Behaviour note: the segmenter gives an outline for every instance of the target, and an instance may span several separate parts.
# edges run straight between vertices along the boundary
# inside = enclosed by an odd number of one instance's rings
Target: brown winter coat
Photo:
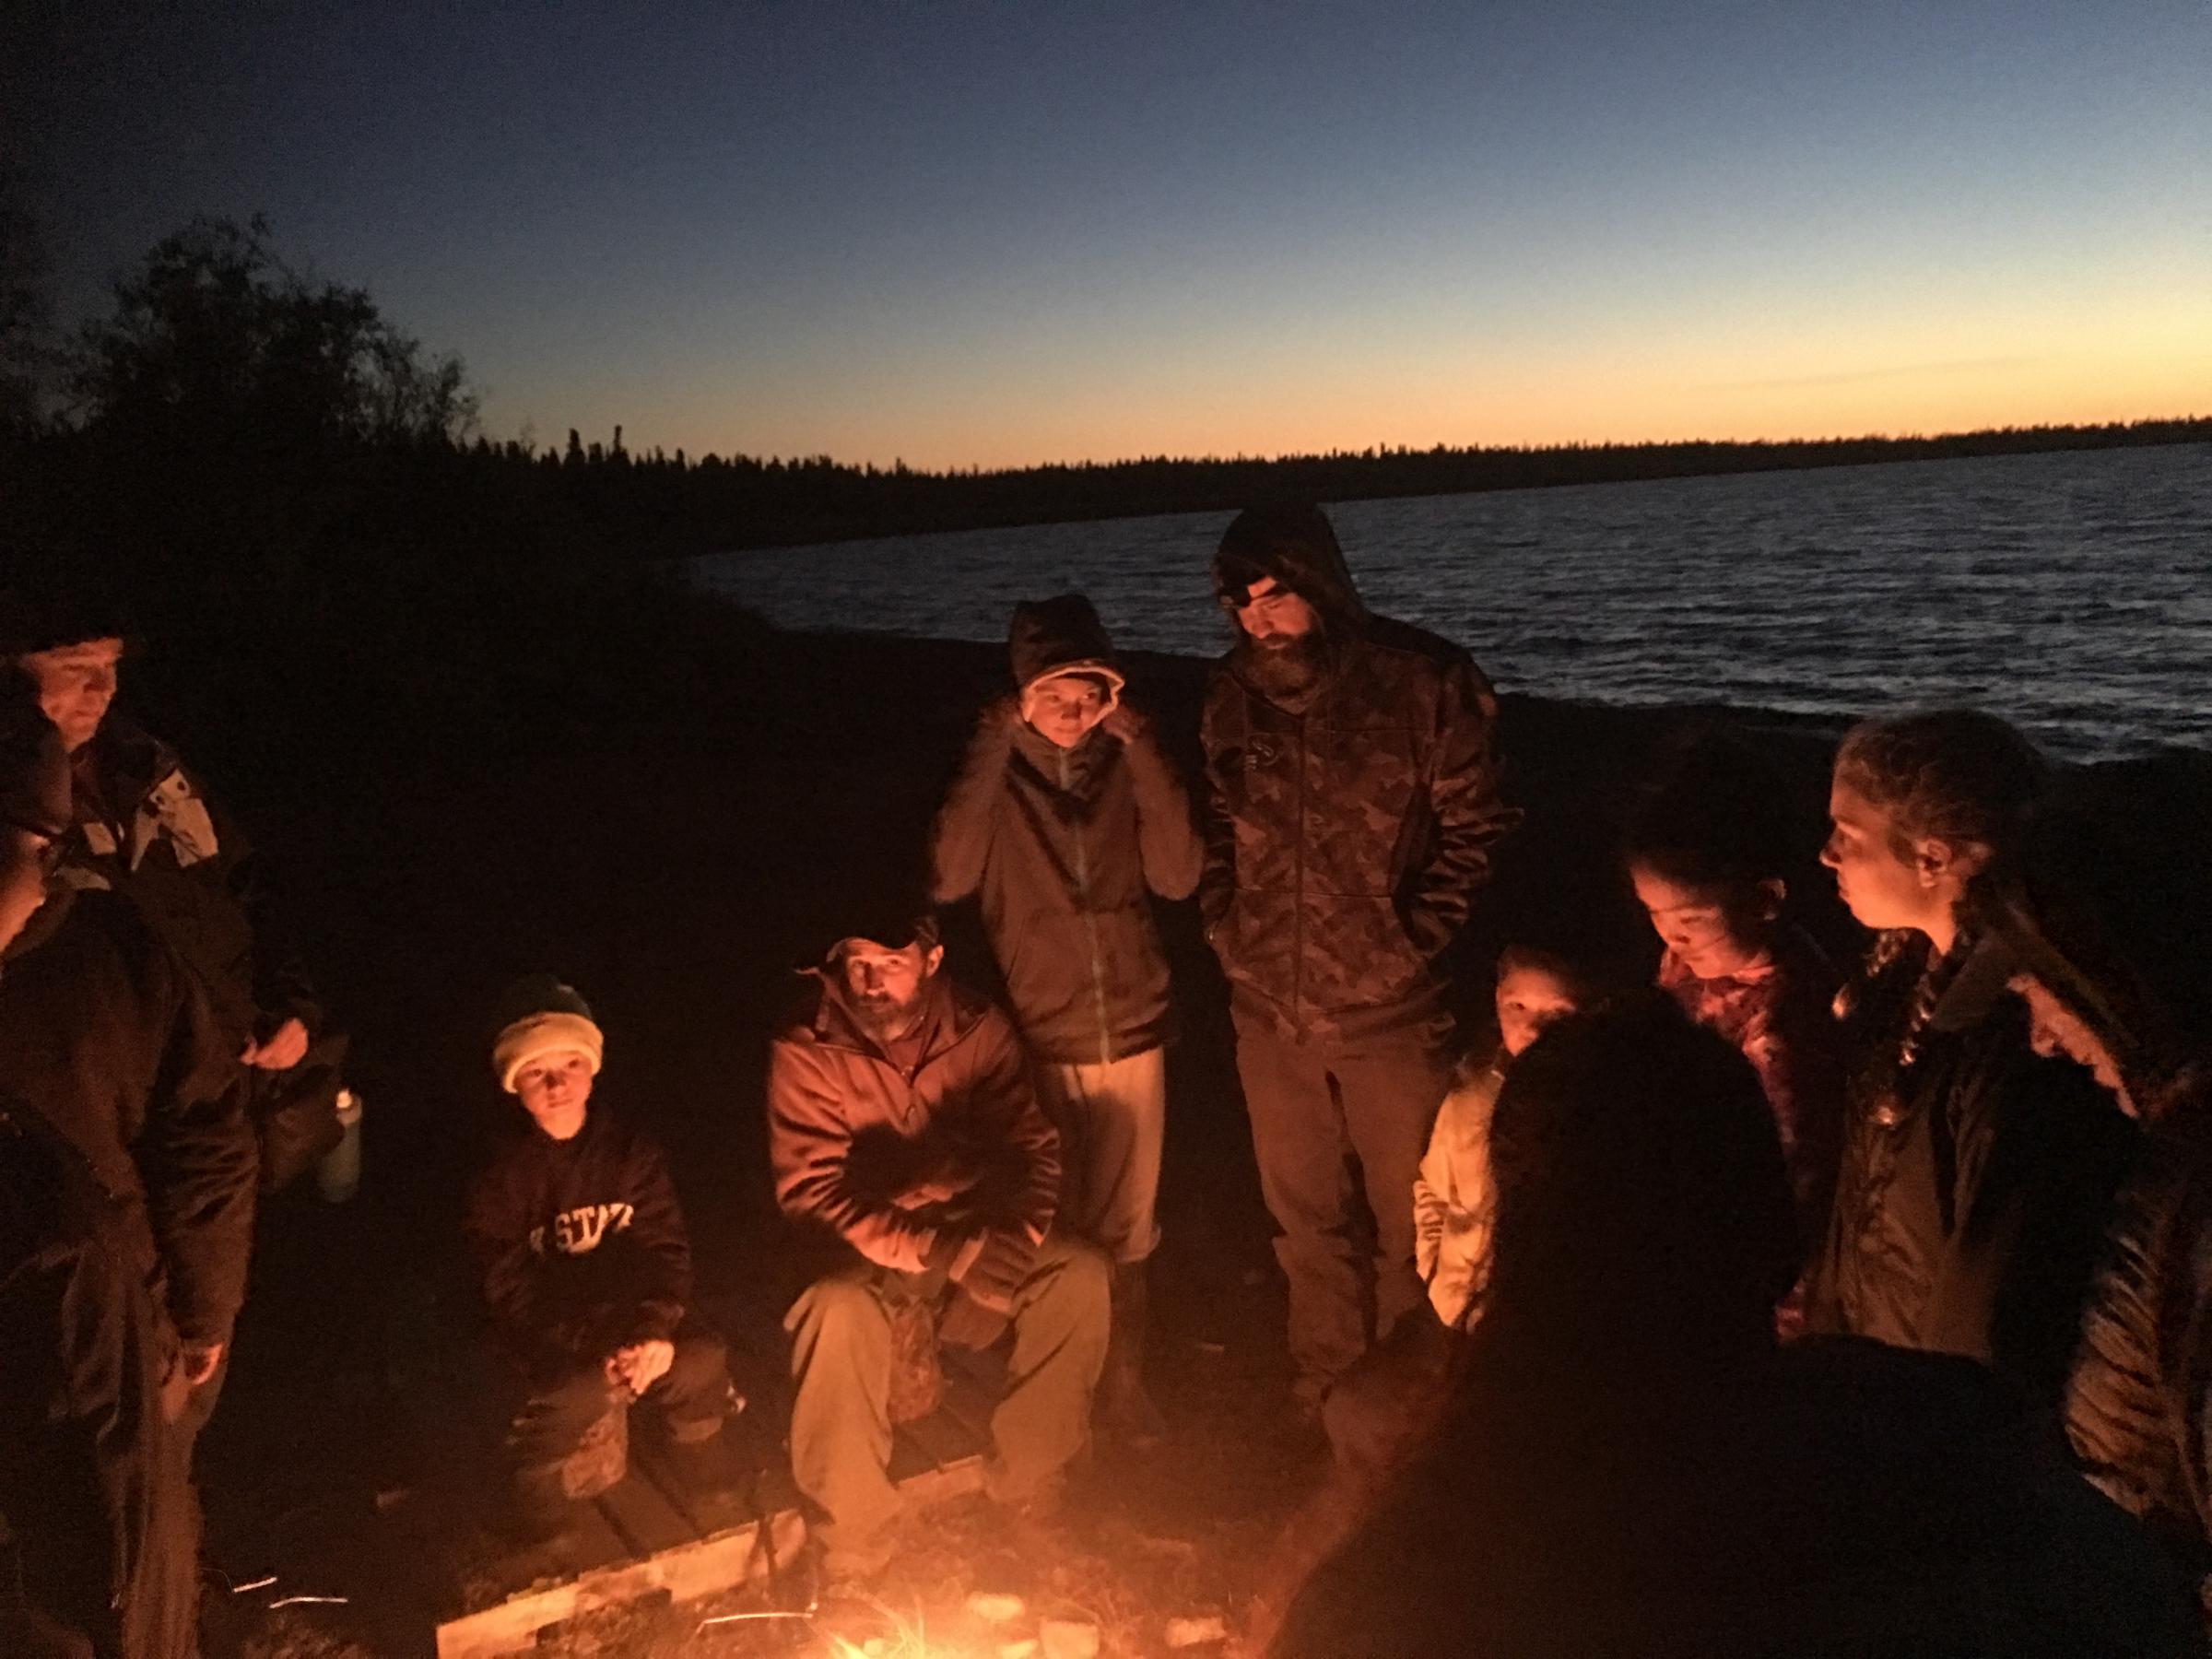
[[[1021,1047],[1009,1022],[996,1008],[940,973],[931,982],[923,1055],[910,1075],[894,1065],[855,1020],[837,982],[818,973],[819,988],[771,1039],[768,1084],[771,1156],[779,1206],[792,1218],[826,1228],[878,1267],[911,1273],[924,1271],[945,1229],[973,1224],[1018,1228],[1040,1241],[1053,1220],[1060,1177],[1058,1136],[1035,1102]]]
[[[2186,1079],[2152,1129],[2147,1155],[2116,1205],[2107,1251],[2084,1317],[2082,1344],[2068,1387],[2065,1421],[2074,1453],[2088,1478],[2158,1536],[2197,1590],[2208,1619],[2212,1619],[2212,1086],[2201,1074]]]
[[[1209,936],[1230,982],[1235,1011],[1289,1037],[1340,1042],[1437,1030],[1444,1021],[1441,957],[1469,917],[1473,895],[1490,875],[1491,847],[1518,816],[1499,800],[1495,693],[1465,651],[1428,632],[1365,612],[1332,539],[1325,547],[1279,548],[1269,555],[1267,574],[1323,611],[1334,650],[1327,676],[1296,712],[1277,705],[1245,681],[1241,646],[1214,668],[1204,709],[1206,870],[1199,888]]]
[[[1023,723],[1010,700],[988,708],[935,828],[935,900],[943,905],[975,895],[1023,1037],[1035,1055],[1054,1063],[1105,1063],[1160,1046],[1171,1034],[1171,981],[1147,894],[1186,899],[1197,884],[1202,851],[1182,784],[1148,730],[1128,741],[1096,727],[1072,750],[1063,749]]]

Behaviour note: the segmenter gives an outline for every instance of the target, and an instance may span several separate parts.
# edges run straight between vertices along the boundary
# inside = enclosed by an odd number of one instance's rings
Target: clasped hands
[[[647,1339],[619,1347],[604,1360],[604,1371],[610,1386],[625,1386],[633,1398],[641,1396],[668,1371],[674,1358],[673,1343],[665,1339]]]

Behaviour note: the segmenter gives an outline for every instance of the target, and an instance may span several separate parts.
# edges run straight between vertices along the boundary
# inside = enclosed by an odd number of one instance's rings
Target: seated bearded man
[[[866,1573],[888,1559],[885,1529],[901,1505],[888,1475],[897,1324],[912,1329],[917,1316],[945,1344],[981,1349],[1013,1331],[1006,1390],[993,1415],[987,1488],[994,1500],[1028,1514],[1053,1508],[1065,1467],[1082,1449],[1109,1334],[1110,1265],[1096,1249],[1051,1231],[1061,1175],[1056,1134],[1037,1105],[1018,1037],[1002,1013],[945,975],[934,921],[903,907],[854,918],[809,974],[817,982],[771,1042],[768,1108],[777,1199],[785,1215],[841,1240],[843,1264],[806,1288],[787,1314],[795,1385],[791,1445],[796,1484],[825,1513],[825,1566],[835,1576]]]

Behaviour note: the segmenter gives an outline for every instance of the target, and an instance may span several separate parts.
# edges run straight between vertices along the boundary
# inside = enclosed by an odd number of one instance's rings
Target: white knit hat
[[[547,974],[519,982],[502,1001],[515,1014],[500,1030],[493,1044],[492,1064],[501,1087],[507,1093],[516,1093],[516,1079],[525,1065],[556,1054],[575,1053],[584,1057],[594,1077],[603,1067],[604,1037],[586,1003],[572,988]]]

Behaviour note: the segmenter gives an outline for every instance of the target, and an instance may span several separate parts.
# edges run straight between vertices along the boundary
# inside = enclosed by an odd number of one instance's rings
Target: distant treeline
[[[521,444],[477,441],[468,453],[479,465],[537,467],[571,485],[577,504],[605,522],[682,527],[687,539],[705,547],[766,547],[926,532],[1226,510],[1274,496],[1336,501],[1904,461],[2212,441],[2212,418],[2183,418],[2085,426],[2032,426],[1928,436],[1503,447],[1378,448],[1274,457],[1149,457],[1126,461],[940,472],[842,465],[827,456],[786,460],[624,451],[618,427],[611,445],[586,444],[571,430],[566,449],[535,453]]]
[[[385,320],[366,291],[305,276],[279,258],[263,224],[199,219],[159,244],[115,286],[113,310],[65,337],[38,323],[36,306],[8,302],[0,330],[0,588],[33,564],[72,587],[105,568],[138,600],[215,608],[388,582],[478,582],[489,593],[522,571],[589,571],[702,551],[960,529],[1231,509],[1271,497],[1333,501],[1906,460],[2212,441],[2212,418],[2022,428],[1928,437],[1481,448],[1382,448],[1283,457],[1176,458],[939,472],[794,459],[638,452],[570,432],[557,448],[478,435],[477,396],[457,357],[431,354]]]

